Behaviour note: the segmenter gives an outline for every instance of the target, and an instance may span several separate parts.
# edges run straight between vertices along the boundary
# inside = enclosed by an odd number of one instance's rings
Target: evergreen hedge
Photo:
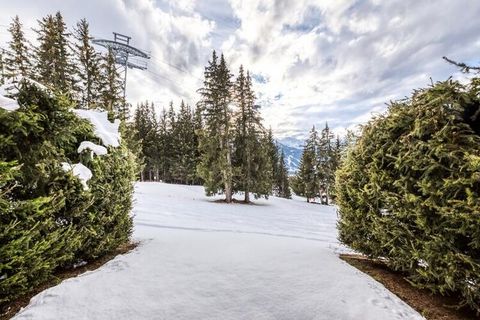
[[[25,82],[16,97],[21,107],[17,110],[9,112],[0,107],[0,294],[0,305],[12,300],[52,277],[54,271],[59,268],[69,267],[80,261],[95,258],[113,250],[120,244],[127,241],[132,229],[132,222],[130,214],[136,166],[134,157],[125,146],[109,147],[107,155],[91,157],[89,152],[78,155],[77,149],[81,141],[85,140],[100,143],[88,121],[79,118],[71,111],[74,106],[70,100],[64,96],[49,92]],[[88,181],[88,189],[84,189],[78,178],[62,169],[61,162],[75,163],[80,161],[92,171],[94,177]]]
[[[391,103],[386,114],[377,117],[365,125],[356,143],[349,151],[336,177],[339,211],[339,237],[341,241],[354,249],[372,257],[384,259],[390,267],[407,273],[409,281],[418,286],[445,294],[460,294],[464,303],[480,312],[480,94],[480,79],[473,79],[467,86],[451,80],[438,83],[428,88],[415,91],[409,99]]]

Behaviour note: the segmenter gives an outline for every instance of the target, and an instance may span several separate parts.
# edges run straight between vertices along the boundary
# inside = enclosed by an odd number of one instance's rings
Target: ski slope
[[[204,196],[203,188],[159,183],[138,183],[136,187],[134,217],[135,225],[134,238],[142,243],[133,252],[117,257],[100,268],[68,280],[35,296],[27,307],[18,313],[14,319],[253,319],[299,319],[423,319],[420,315],[374,280],[339,259],[337,254],[345,249],[336,240],[336,213],[334,208],[306,203],[301,199],[288,200],[276,198],[255,201],[254,205],[218,203]]]

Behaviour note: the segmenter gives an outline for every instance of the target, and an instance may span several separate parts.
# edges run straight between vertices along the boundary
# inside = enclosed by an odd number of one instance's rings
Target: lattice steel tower
[[[119,73],[123,75],[123,96],[124,104],[126,104],[126,99],[127,72],[128,68],[146,70],[147,68],[147,61],[144,59],[150,59],[150,55],[143,51],[130,45],[129,44],[131,37],[114,32],[114,40],[100,39],[95,39],[91,41],[95,44],[104,47],[112,51],[115,57],[116,64],[119,64]]]

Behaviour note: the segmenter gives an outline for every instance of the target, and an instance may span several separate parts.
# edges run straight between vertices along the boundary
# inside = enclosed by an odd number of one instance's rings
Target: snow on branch
[[[16,100],[0,95],[0,108],[4,109],[8,111],[14,111],[18,109],[20,107]]]
[[[108,147],[109,146],[118,147],[120,144],[120,135],[119,130],[120,120],[116,119],[113,123],[108,120],[108,113],[105,111],[75,109],[73,110],[80,118],[86,119],[90,121],[94,127],[94,131],[95,135],[101,139],[103,144]]]
[[[85,190],[88,190],[88,186],[87,184],[88,180],[92,178],[93,176],[91,170],[82,164],[80,163],[74,164],[70,164],[66,162],[62,162],[62,167],[64,171],[69,172],[71,171],[73,175],[79,178]]]
[[[83,141],[78,148],[77,151],[79,153],[83,152],[83,151],[88,149],[92,151],[94,154],[99,156],[101,155],[105,155],[108,153],[107,148],[103,147],[105,146],[98,145],[92,142],[88,141]]]

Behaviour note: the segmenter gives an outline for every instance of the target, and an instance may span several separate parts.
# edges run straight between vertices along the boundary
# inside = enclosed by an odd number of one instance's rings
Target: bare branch
[[[478,72],[480,72],[480,67],[469,66],[464,63],[454,61],[444,56],[443,59],[449,63],[454,65],[460,68],[462,72],[468,73],[472,70],[474,70]]]

